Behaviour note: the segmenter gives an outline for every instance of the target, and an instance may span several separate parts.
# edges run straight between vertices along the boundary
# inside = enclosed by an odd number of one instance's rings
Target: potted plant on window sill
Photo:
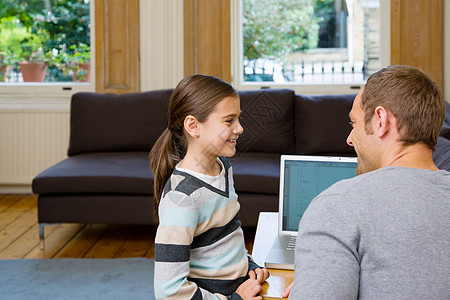
[[[43,82],[45,78],[45,74],[48,66],[48,62],[50,53],[45,53],[40,43],[32,36],[31,38],[25,38],[22,42],[22,50],[19,56],[21,60],[18,62],[23,78],[23,82]]]
[[[55,61],[56,65],[60,68],[65,76],[71,75],[74,82],[90,82],[90,47],[85,44],[81,43],[77,45],[73,45],[69,47],[69,51],[63,50],[57,55]]]

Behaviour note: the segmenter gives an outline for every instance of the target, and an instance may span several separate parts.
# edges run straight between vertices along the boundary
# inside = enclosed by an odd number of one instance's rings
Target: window
[[[380,7],[380,0],[241,0],[233,9],[235,16],[234,22],[235,26],[233,40],[236,44],[234,55],[233,84],[240,89],[253,89],[257,87],[286,87],[296,89],[301,93],[356,92],[369,76],[383,65],[387,65],[386,55],[389,51],[389,43],[384,43],[385,39],[389,39],[390,35],[386,33],[386,25],[382,26],[380,10],[390,8]],[[389,11],[385,17],[389,21]]]
[[[0,92],[8,89],[9,91],[19,88],[21,93],[25,93],[28,87],[42,87],[46,90],[57,89],[61,90],[62,85],[67,91],[77,86],[76,90],[91,90],[91,49],[90,20],[91,4],[89,0],[32,0],[24,1],[4,0],[0,5],[0,74]]]

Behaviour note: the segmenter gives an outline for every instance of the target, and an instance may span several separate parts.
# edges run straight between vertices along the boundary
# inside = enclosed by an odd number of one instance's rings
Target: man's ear
[[[185,118],[184,123],[184,128],[189,135],[194,138],[198,137],[199,135],[199,128],[198,124],[200,123],[198,121],[194,116],[190,115],[189,115]]]
[[[377,106],[375,109],[374,116],[374,122],[373,126],[374,132],[379,138],[381,138],[387,134],[391,128],[392,124],[391,116],[385,108],[381,106]]]

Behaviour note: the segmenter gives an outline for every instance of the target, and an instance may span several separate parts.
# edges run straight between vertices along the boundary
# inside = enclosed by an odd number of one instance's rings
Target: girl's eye
[[[226,122],[231,124],[233,121],[233,119],[230,119],[226,120]]]

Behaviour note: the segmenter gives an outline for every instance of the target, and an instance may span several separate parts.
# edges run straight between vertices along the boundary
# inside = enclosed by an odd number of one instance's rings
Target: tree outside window
[[[379,0],[243,0],[242,24],[243,40],[243,69],[244,81],[301,82],[306,83],[361,82],[380,66]]]
[[[89,0],[29,0],[25,1],[9,0],[3,0],[0,4],[0,65],[5,67],[0,79],[10,83],[26,81],[64,82],[71,81],[89,81],[90,59],[90,7]],[[35,65],[40,65],[43,78],[31,77],[26,73]]]

